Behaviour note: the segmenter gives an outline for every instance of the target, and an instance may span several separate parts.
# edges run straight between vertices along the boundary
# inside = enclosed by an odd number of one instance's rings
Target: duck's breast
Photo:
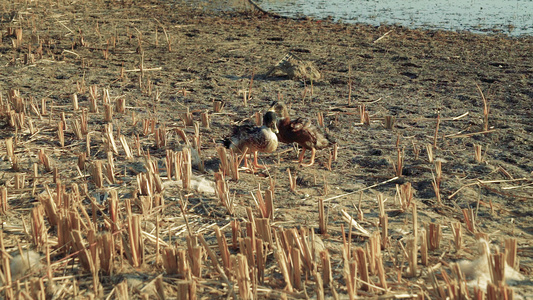
[[[261,134],[258,138],[258,140],[256,144],[257,146],[257,151],[269,153],[275,151],[278,145],[278,139],[276,135],[273,131],[268,128],[261,128]]]

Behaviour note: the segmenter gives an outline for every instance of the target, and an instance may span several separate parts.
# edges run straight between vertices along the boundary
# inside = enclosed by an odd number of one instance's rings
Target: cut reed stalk
[[[482,152],[482,146],[478,144],[474,144],[474,160],[478,163],[484,162],[483,161]]]
[[[213,101],[213,109],[215,113],[219,113],[221,112],[223,108],[225,103],[221,101],[217,100]]]
[[[418,267],[418,262],[417,260],[418,256],[418,252],[417,241],[413,238],[411,238],[407,240],[406,251],[407,249],[408,259],[409,269],[408,276],[412,277],[416,277],[418,273],[417,271]]]
[[[15,148],[12,137],[8,137],[10,138],[6,138],[5,141],[7,157],[11,160],[14,158]]]
[[[428,257],[429,259],[428,250],[428,246],[426,230],[423,227],[420,231],[420,246],[421,260],[421,264],[425,266],[429,265],[428,264]]]
[[[322,264],[322,276],[323,282],[325,286],[328,286],[333,284],[333,280],[331,264],[330,260],[330,256],[327,250],[325,250],[320,252],[320,256]]]
[[[62,148],[65,146],[64,126],[64,122],[60,121],[59,123],[58,121],[58,135],[59,143]]]
[[[432,251],[439,249],[441,240],[442,238],[442,230],[440,224],[430,223],[429,223],[427,227],[427,241],[429,250]]]
[[[368,112],[367,112],[364,104],[363,104],[359,106],[360,119],[360,123],[366,125],[364,126],[369,126],[370,124],[370,120]]]
[[[384,125],[387,130],[392,130],[394,128],[395,118],[394,116],[388,115],[384,117]]]
[[[515,238],[507,238],[509,239],[505,239],[505,251],[506,261],[509,266],[516,270],[519,270],[519,261],[517,255],[517,239]]]
[[[183,189],[187,190],[187,189],[191,188],[192,170],[192,161],[191,153],[189,148],[186,147],[182,149],[182,157],[183,159],[182,164],[182,168],[181,173],[182,177]]]
[[[201,113],[201,122],[203,127],[207,129],[210,129],[210,117],[208,112],[207,110]]]
[[[360,247],[358,247],[354,250],[356,251],[357,259],[358,272],[360,276],[362,284],[361,286],[361,290],[365,291],[369,291],[370,290],[370,286],[368,285],[369,281],[368,265],[367,258],[365,254],[365,251]]]
[[[385,290],[389,289],[388,288],[388,285],[386,279],[386,273],[383,262],[383,259],[381,255],[380,255],[376,257],[377,274],[380,282],[380,286]]]
[[[48,155],[45,154],[43,148],[39,149],[38,156],[39,160],[44,167],[46,172],[51,172],[52,170],[51,164]]]
[[[454,243],[456,251],[460,250],[462,248],[463,240],[461,223],[459,222],[452,222],[451,225]]]
[[[193,126],[194,122],[193,121],[193,116],[191,112],[190,113],[188,106],[187,109],[185,113],[181,113],[180,116],[183,121],[185,126]]]
[[[101,188],[103,187],[104,180],[103,179],[103,166],[101,161],[97,160],[92,165],[90,169],[91,178],[96,187]]]
[[[0,186],[0,213],[1,215],[5,215],[8,211],[9,206],[8,203],[8,198],[7,187],[5,186]]]
[[[107,103],[105,103],[104,106],[104,122],[111,122],[113,118],[113,107],[111,104]]]
[[[71,97],[72,107],[73,105],[73,110],[77,111],[78,109],[79,111],[78,98],[78,97],[76,93],[72,93],[70,99]]]
[[[90,99],[90,103],[89,112],[94,113],[98,113],[98,106],[97,102],[98,96],[98,89],[96,85],[93,85],[89,87]]]

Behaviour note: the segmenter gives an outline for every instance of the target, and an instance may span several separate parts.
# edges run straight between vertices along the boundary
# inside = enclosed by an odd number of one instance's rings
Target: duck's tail
[[[221,141],[224,146],[226,149],[230,149],[232,142],[230,138],[228,137],[225,138]]]
[[[328,146],[330,146],[336,144],[337,144],[337,140],[328,132],[330,131],[326,131],[324,132],[325,138],[326,138],[328,142]]]
[[[316,149],[321,149],[329,147],[337,143],[336,139],[328,132],[324,130],[317,137]]]

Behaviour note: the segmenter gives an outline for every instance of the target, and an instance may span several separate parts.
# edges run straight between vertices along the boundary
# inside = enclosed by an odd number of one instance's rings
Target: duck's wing
[[[232,130],[232,136],[235,137],[240,137],[248,135],[254,133],[258,128],[258,127],[252,124],[244,124],[242,125],[234,126]]]
[[[291,130],[295,132],[299,132],[307,130],[313,126],[309,119],[300,117],[291,121],[290,126]]]
[[[305,118],[299,118],[290,123],[296,135],[298,135],[299,139],[298,143],[307,148],[312,149],[310,148],[321,149],[327,147],[335,142],[329,136],[320,129],[314,125],[312,123],[309,119]]]

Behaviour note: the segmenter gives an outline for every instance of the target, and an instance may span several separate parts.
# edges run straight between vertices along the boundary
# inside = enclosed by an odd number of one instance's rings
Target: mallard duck
[[[291,120],[285,103],[281,102],[275,102],[271,105],[274,110],[280,117],[278,120],[277,127],[279,131],[277,135],[279,141],[285,143],[298,143],[302,148],[298,161],[303,167],[313,166],[315,157],[316,150],[325,148],[333,144],[334,142],[330,137],[322,133],[318,128],[311,124],[309,119],[299,117],[298,119]],[[304,164],[303,160],[306,150],[311,150],[310,164]]]
[[[278,145],[278,139],[276,135],[278,133],[277,124],[277,117],[276,113],[272,111],[267,111],[263,117],[263,126],[243,125],[234,127],[231,136],[226,138],[223,143],[225,147],[234,151],[242,153],[254,153],[254,158],[253,165],[257,168],[265,168],[265,166],[259,165],[257,161],[257,152],[270,153],[276,150]]]

